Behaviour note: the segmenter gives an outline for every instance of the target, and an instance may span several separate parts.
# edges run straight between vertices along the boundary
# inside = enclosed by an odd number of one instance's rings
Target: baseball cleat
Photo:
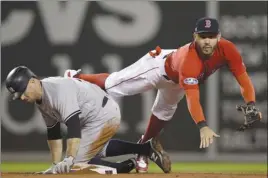
[[[64,76],[66,78],[76,78],[78,74],[82,73],[81,72],[81,69],[75,70],[73,70],[69,69],[65,71]]]
[[[170,173],[171,171],[171,162],[169,157],[167,153],[164,151],[158,138],[153,138],[149,140],[151,148],[149,155],[149,159],[156,163],[163,171],[165,173]]]

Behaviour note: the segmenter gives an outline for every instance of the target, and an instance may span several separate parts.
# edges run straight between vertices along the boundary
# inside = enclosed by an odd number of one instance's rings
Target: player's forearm
[[[77,114],[73,116],[66,122],[68,134],[67,135],[67,146],[66,155],[67,157],[72,156],[74,158],[76,157],[77,153],[77,152],[79,148],[81,137],[81,128],[78,114]]]
[[[47,127],[47,139],[48,145],[50,149],[51,154],[53,163],[59,163],[57,162],[61,161],[62,153],[62,138],[60,126],[60,124],[59,122],[54,125],[50,127]]]
[[[237,77],[237,80],[240,86],[242,97],[243,95],[244,100],[246,103],[251,102],[255,102],[255,92],[254,87],[249,76],[248,76],[247,72],[244,72],[243,74]]]
[[[187,91],[186,89],[186,94],[187,104],[189,111],[193,119],[200,129],[201,127],[207,126],[204,115],[199,99],[199,90],[195,89],[188,89]]]
[[[75,158],[77,154],[79,148],[80,142],[81,139],[79,138],[69,138],[71,139],[67,139],[67,146],[66,155],[67,157],[71,156]]]
[[[47,143],[48,141],[48,146],[49,146],[52,159],[53,164],[54,163],[57,163],[61,161],[62,153],[62,147],[63,149],[62,143],[62,139],[59,139],[55,140],[48,140]]]

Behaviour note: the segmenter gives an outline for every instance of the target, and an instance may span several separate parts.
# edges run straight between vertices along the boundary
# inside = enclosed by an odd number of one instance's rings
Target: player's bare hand
[[[55,167],[56,164],[53,163],[47,170],[39,172],[36,172],[36,174],[56,174]]]
[[[207,126],[206,126],[200,129],[200,137],[201,141],[200,144],[200,148],[207,148],[210,144],[214,143],[213,142],[214,137],[221,137],[218,135],[211,129]]]
[[[56,173],[62,174],[63,173],[69,173],[71,169],[71,168],[74,163],[73,164],[74,158],[71,156],[68,157],[63,159],[64,160],[60,162],[55,165],[55,169]]]

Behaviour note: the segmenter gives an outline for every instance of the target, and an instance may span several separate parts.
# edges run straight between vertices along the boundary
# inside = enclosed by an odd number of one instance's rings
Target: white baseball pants
[[[185,93],[183,89],[179,87],[179,84],[175,84],[173,81],[165,79],[164,75],[167,75],[164,68],[165,60],[165,56],[171,52],[176,50],[172,49],[173,50],[162,50],[159,56],[153,57],[148,53],[131,65],[125,68],[120,71],[110,74],[105,83],[105,88],[108,93],[112,96],[116,98],[129,95],[133,95],[141,93],[150,90],[154,88],[158,89],[157,95],[154,104],[152,108],[152,113],[160,119],[166,121],[170,120],[173,116],[175,112],[177,107],[177,103],[182,99]]]

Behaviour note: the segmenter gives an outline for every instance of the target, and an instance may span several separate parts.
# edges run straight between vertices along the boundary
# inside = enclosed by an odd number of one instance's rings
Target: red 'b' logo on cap
[[[211,21],[209,20],[205,20],[205,28],[210,28],[211,26]]]

